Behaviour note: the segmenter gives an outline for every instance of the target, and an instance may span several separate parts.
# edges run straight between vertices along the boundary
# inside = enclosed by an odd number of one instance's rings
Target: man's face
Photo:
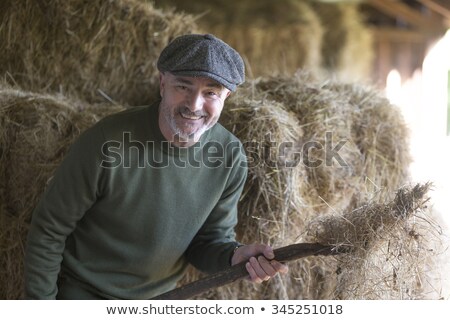
[[[179,146],[190,146],[199,140],[202,134],[213,126],[218,120],[224,105],[225,100],[231,92],[217,82],[207,77],[195,77],[177,76],[167,72],[160,75],[160,92],[162,99],[160,105],[159,120],[159,124],[161,131],[167,140]]]

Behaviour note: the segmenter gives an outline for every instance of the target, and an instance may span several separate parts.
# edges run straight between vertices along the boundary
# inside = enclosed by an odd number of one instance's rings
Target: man
[[[185,35],[174,40],[163,50],[158,61],[161,101],[149,107],[138,107],[107,117],[81,135],[73,145],[59,168],[34,212],[26,249],[25,270],[26,294],[29,299],[147,299],[173,289],[189,262],[204,272],[214,272],[244,261],[252,282],[261,282],[269,279],[279,272],[285,273],[288,267],[274,260],[273,249],[263,244],[240,245],[235,239],[234,227],[237,222],[237,204],[247,176],[246,161],[241,142],[217,123],[226,99],[244,80],[244,64],[238,53],[222,41],[211,35]]]

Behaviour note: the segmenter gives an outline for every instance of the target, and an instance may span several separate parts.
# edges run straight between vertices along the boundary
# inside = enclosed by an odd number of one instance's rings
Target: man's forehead
[[[206,86],[211,87],[223,89],[224,87],[223,85],[211,78],[203,76],[194,77],[190,76],[184,76],[172,75],[174,80],[181,83],[188,84],[192,85],[199,81],[204,83]]]

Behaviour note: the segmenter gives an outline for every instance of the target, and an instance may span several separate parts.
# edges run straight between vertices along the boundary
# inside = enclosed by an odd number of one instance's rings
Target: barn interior
[[[33,211],[49,180],[72,143],[82,132],[107,115],[126,109],[149,104],[159,98],[156,62],[160,52],[175,37],[188,33],[213,33],[241,53],[246,65],[246,83],[228,101],[219,122],[245,143],[262,146],[256,152],[261,162],[251,167],[239,207],[238,239],[243,243],[264,242],[276,247],[305,242],[348,246],[352,251],[331,257],[314,256],[290,262],[290,274],[260,285],[239,282],[207,291],[193,299],[450,299],[449,240],[450,143],[450,2],[446,0],[193,0],[3,0],[0,6],[0,299],[23,299],[23,260],[27,233]],[[311,140],[321,145],[344,142],[338,154],[343,158],[316,167],[309,164],[326,159],[325,149],[315,149],[294,166],[286,165]],[[206,276],[191,267],[178,286],[182,286]],[[289,150],[269,149],[273,144],[290,143],[294,148]]]

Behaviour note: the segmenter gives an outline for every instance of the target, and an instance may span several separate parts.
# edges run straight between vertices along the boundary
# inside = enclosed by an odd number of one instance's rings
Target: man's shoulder
[[[120,126],[126,126],[129,122],[133,122],[137,120],[142,119],[146,117],[145,114],[149,111],[148,109],[154,106],[141,106],[137,107],[131,107],[113,114],[108,115],[99,121],[99,125],[104,126],[111,126],[115,127]]]
[[[214,127],[212,128],[208,143],[210,143],[213,148],[218,147],[217,144],[221,144],[220,145],[219,149],[224,151],[224,156],[228,159],[227,166],[232,167],[231,162],[237,164],[237,163],[241,163],[246,161],[246,153],[243,144],[239,138],[238,138],[231,132],[219,123],[216,123]],[[238,165],[243,168],[246,166]]]
[[[120,112],[108,116],[99,121],[97,125],[102,132],[105,138],[114,138],[121,137],[124,133],[128,133],[136,139],[150,138],[149,135],[151,136],[153,131],[149,129],[158,125],[158,104],[146,105],[148,106],[131,107]]]
[[[154,106],[150,106],[135,107],[131,107],[122,111],[108,115],[101,119],[95,124],[84,131],[77,140],[78,143],[97,144],[103,145],[102,144],[108,141],[120,141],[125,133],[129,133],[133,140],[143,138],[147,138],[149,130],[148,129],[151,125],[151,108]]]

